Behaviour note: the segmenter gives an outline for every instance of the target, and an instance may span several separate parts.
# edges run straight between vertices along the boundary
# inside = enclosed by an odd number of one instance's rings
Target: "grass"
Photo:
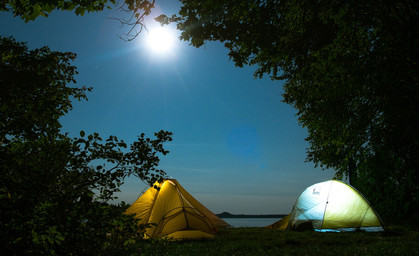
[[[140,248],[137,255],[194,255],[199,256],[211,255],[219,256],[226,255],[230,256],[239,255],[334,255],[419,255],[419,231],[402,228],[390,228],[388,233],[368,233],[364,232],[338,233],[321,233],[309,231],[305,232],[281,231],[262,228],[230,228],[221,230],[215,239],[211,240],[174,242],[172,241],[145,241],[141,243]]]

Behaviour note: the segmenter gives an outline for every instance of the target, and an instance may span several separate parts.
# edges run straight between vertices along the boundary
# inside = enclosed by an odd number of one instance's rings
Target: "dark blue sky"
[[[281,102],[282,82],[253,78],[254,67],[236,68],[227,56],[227,52],[220,43],[210,43],[198,49],[178,41],[172,51],[162,56],[150,50],[145,43],[145,33],[132,42],[123,41],[117,36],[124,32],[116,21],[106,18],[115,17],[120,13],[111,10],[92,14],[87,13],[82,17],[66,12],[55,12],[47,18],[39,18],[35,21],[26,23],[8,13],[0,13],[0,32],[2,36],[14,36],[18,41],[27,41],[30,48],[49,46],[52,50],[76,52],[78,57],[74,64],[78,67],[77,85],[93,86],[94,90],[88,94],[89,101],[74,102],[74,109],[62,119],[63,130],[69,132],[71,136],[77,136],[82,129],[88,133],[99,132],[102,137],[114,135],[130,143],[142,132],[149,136],[162,129],[174,132],[173,141],[165,146],[171,153],[162,158],[160,166],[170,176],[177,179],[189,192],[214,212],[248,213],[253,214],[288,213],[300,193],[309,185],[333,178],[333,172],[314,168],[313,164],[304,162],[308,145],[305,141],[306,132],[298,123],[295,110]],[[145,187],[143,182],[131,177],[122,188],[120,199],[131,204]]]

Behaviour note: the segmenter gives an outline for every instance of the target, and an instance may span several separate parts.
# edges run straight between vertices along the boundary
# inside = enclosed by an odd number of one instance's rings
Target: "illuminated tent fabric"
[[[287,229],[287,228],[289,221],[290,214],[287,215],[278,221],[266,227],[266,228],[277,229],[283,230]]]
[[[290,214],[286,217],[267,227],[282,229],[298,229],[309,226],[313,228],[317,231],[330,231],[334,230],[341,231],[353,231],[357,230],[376,231],[383,231],[381,220],[365,198],[353,187],[337,180],[331,180],[312,185],[303,192],[297,200]]]
[[[219,227],[225,227],[229,225],[218,217],[204,206],[191,195],[174,179],[168,179],[160,183],[156,182],[153,187],[151,187],[147,190],[126,210],[125,214],[135,214],[134,216],[141,224],[152,223],[156,224],[146,229],[145,236],[148,238],[157,238],[161,237],[178,240],[181,239],[193,239],[212,238]],[[155,189],[154,186],[159,187],[159,190]]]

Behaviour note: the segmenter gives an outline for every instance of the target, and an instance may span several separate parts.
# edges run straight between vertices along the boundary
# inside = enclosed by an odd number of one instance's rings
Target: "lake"
[[[265,227],[279,220],[281,218],[221,218],[226,222],[232,227],[238,228],[239,227]]]

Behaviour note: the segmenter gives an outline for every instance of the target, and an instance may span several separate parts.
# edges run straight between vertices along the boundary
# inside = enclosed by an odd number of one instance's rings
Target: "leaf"
[[[83,16],[86,10],[84,7],[80,6],[78,6],[75,10],[76,15],[80,15]]]

